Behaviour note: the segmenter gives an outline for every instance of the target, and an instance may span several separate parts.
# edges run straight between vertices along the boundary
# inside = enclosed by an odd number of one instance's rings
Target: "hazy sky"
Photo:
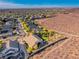
[[[0,8],[25,8],[38,7],[79,7],[79,0],[0,0]]]

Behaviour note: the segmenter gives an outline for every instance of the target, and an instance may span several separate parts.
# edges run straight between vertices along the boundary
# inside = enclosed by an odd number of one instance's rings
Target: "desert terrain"
[[[39,25],[45,27],[50,30],[55,30],[64,34],[68,36],[68,39],[63,42],[60,44],[60,43],[51,47],[48,48],[42,52],[32,57],[32,59],[37,59],[35,58],[42,59],[79,59],[79,47],[78,49],[79,43],[79,27],[78,29],[79,23],[79,14],[77,13],[72,13],[68,14],[57,14],[56,17],[54,17],[46,19],[41,19],[37,21]]]
[[[70,13],[72,14],[57,14],[56,17],[45,19],[42,20],[42,19],[38,21],[39,24],[44,27],[48,28],[50,30],[51,29],[52,30],[53,29],[54,30],[63,32],[75,35],[79,35],[79,27],[78,29],[79,23],[79,14],[75,13]]]

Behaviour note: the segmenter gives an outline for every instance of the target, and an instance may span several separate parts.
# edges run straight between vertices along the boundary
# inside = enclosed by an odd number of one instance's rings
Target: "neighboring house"
[[[14,34],[16,32],[17,34],[17,31],[13,31],[12,26],[13,28],[13,24],[12,21],[7,21],[4,25],[1,31],[0,32],[0,38],[4,37],[13,36],[13,32]]]
[[[20,53],[24,53],[22,52],[24,51],[20,50],[19,44],[16,40],[12,41],[13,40],[9,40],[6,42],[6,46],[4,50],[0,53],[0,57],[4,59],[11,59],[9,58],[16,59],[21,59],[19,58],[23,59],[23,55]],[[18,56],[18,57],[17,58],[17,56]]]

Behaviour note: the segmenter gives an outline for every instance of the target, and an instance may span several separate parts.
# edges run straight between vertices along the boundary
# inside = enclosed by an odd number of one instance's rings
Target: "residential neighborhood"
[[[0,23],[1,21],[0,26],[0,58],[7,59],[27,59],[31,57],[29,56],[35,55],[35,54],[39,52],[37,51],[43,51],[41,50],[46,48],[53,43],[61,39],[65,39],[66,37],[65,35],[57,32],[53,30],[49,30],[44,27],[43,27],[39,25],[38,26],[37,19],[39,20],[40,19],[50,18],[54,16],[50,16],[41,14],[39,18],[38,16],[40,15],[31,16],[33,15],[21,16],[23,15],[16,15],[12,16],[14,15],[1,16],[0,19]]]
[[[79,55],[77,54],[75,54],[79,52],[78,49],[78,45],[79,31],[78,27],[79,23],[78,17],[79,19],[79,15],[78,11],[79,9],[73,8],[69,9],[68,7],[68,9],[62,8],[44,8],[38,9],[40,8],[36,9],[38,8],[31,9],[27,8],[28,9],[4,9],[6,10],[2,9],[0,11],[0,59],[53,59],[51,58],[56,59],[56,58],[58,59],[62,59],[66,57],[69,58],[68,59],[72,57],[72,53],[74,56],[74,58],[78,59],[78,57],[75,57]],[[68,54],[68,57],[67,56]]]

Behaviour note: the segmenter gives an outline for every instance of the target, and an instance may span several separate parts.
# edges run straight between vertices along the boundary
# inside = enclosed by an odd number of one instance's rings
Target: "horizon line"
[[[56,4],[57,5],[49,4],[44,5],[46,4],[41,5],[37,4],[38,5],[25,4],[19,4],[7,2],[0,2],[0,9],[10,9],[23,8],[79,8],[79,5],[70,5],[64,4],[66,5]]]

